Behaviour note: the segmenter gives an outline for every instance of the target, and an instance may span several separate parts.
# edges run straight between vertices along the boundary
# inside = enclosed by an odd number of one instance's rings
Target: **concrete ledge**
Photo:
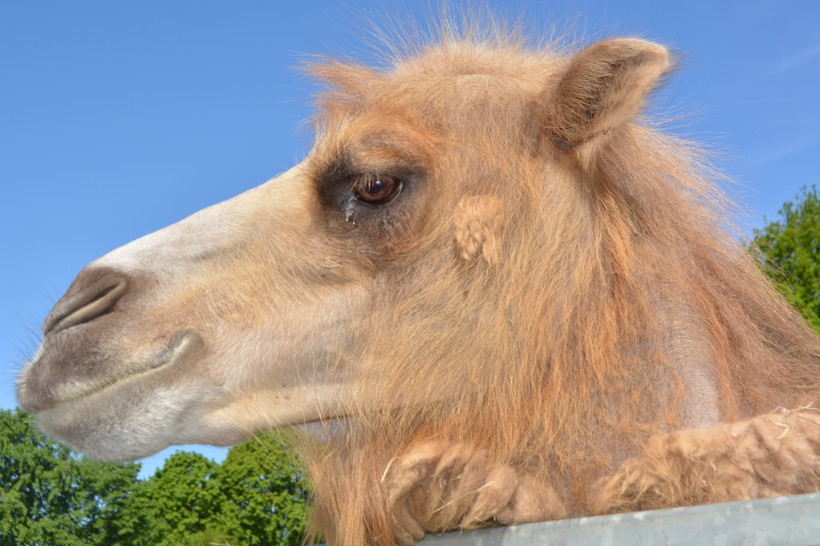
[[[773,545],[820,546],[820,493],[804,495],[662,510],[575,519],[429,536],[420,544],[427,546],[526,546],[538,545],[561,546],[617,546],[634,544],[649,545],[691,545],[754,546]]]

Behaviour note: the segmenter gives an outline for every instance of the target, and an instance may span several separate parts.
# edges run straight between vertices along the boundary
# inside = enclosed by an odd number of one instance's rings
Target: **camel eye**
[[[387,175],[364,174],[355,183],[353,190],[357,199],[362,202],[371,205],[382,205],[394,199],[401,191],[403,187],[403,181],[395,176]]]

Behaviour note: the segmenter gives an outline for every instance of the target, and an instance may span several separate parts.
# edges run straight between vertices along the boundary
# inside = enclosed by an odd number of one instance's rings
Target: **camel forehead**
[[[506,159],[521,151],[527,155],[538,145],[540,125],[537,121],[543,110],[539,97],[556,84],[565,68],[565,59],[548,50],[532,52],[500,47],[495,49],[479,44],[459,43],[428,48],[423,54],[411,56],[379,70],[361,65],[333,63],[313,66],[310,71],[326,84],[326,91],[318,97],[317,140],[310,162],[315,181],[324,180],[324,174],[342,164],[354,172],[387,172],[410,167],[436,178],[435,173],[447,173],[448,188],[464,190],[491,178],[485,175],[510,167]],[[497,149],[505,149],[505,155],[498,156]],[[465,163],[466,154],[473,158]]]
[[[371,69],[360,65],[335,65],[314,67],[313,73],[329,87],[319,98],[320,109],[317,117],[320,123],[363,114],[390,117],[400,112],[406,120],[422,118],[429,123],[456,122],[460,120],[452,113],[502,108],[530,99],[549,88],[563,68],[565,60],[551,51],[528,52],[517,49],[464,42],[427,48],[422,54],[405,58],[382,70]]]

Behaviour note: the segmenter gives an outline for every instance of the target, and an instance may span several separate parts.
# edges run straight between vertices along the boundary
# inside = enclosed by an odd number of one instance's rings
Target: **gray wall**
[[[421,544],[425,546],[525,546],[535,545],[568,546],[675,545],[718,545],[722,546],[781,545],[820,546],[820,493],[805,495],[635,513],[531,524],[427,537]]]

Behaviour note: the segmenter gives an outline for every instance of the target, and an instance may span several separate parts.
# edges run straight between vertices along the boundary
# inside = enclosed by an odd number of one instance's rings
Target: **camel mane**
[[[328,425],[322,438],[310,437],[307,460],[317,493],[319,525],[336,525],[327,533],[347,543],[393,540],[378,478],[400,449],[430,435],[476,443],[495,459],[563,486],[572,513],[589,513],[587,484],[637,452],[652,434],[686,427],[683,405],[690,396],[685,370],[675,364],[679,354],[700,355],[719,392],[721,421],[733,420],[804,403],[817,393],[816,376],[820,353],[816,337],[773,289],[732,234],[731,204],[714,182],[720,178],[697,145],[662,133],[643,117],[581,143],[552,138],[563,122],[550,117],[551,100],[538,100],[561,93],[556,78],[567,69],[567,49],[554,42],[534,48],[504,32],[482,37],[445,35],[430,45],[414,47],[378,68],[329,60],[309,68],[328,88],[318,99],[317,145],[312,162],[316,179],[346,154],[368,154],[370,143],[378,142],[375,163],[406,162],[420,167],[447,194],[446,179],[458,180],[461,195],[471,197],[453,213],[454,196],[428,205],[422,222],[413,223],[397,212],[387,252],[367,254],[374,267],[392,268],[388,255],[412,256],[412,266],[395,272],[407,282],[384,288],[381,303],[358,328],[377,336],[358,372],[358,396],[345,419]],[[453,237],[454,227],[480,225],[479,236]],[[554,183],[558,170],[583,184]],[[402,401],[396,410],[382,411],[394,400]],[[463,114],[452,127],[445,124],[459,111]],[[528,126],[515,122],[541,120]]]

